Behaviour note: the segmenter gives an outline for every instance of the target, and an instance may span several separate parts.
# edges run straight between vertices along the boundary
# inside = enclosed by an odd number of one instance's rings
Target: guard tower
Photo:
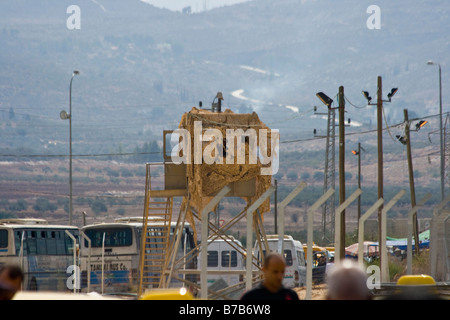
[[[169,286],[172,279],[183,280],[187,285],[201,289],[193,275],[199,279],[199,270],[192,270],[193,261],[201,244],[197,244],[197,252],[188,252],[181,258],[177,253],[185,221],[191,225],[197,238],[196,224],[201,221],[202,228],[206,225],[210,233],[202,231],[202,237],[227,239],[225,232],[241,219],[246,217],[247,208],[258,205],[251,221],[247,221],[256,233],[256,239],[265,239],[265,233],[262,224],[264,213],[270,211],[270,199],[266,196],[263,202],[260,198],[271,186],[273,160],[278,148],[279,136],[278,131],[271,130],[261,121],[256,113],[248,114],[236,114],[228,109],[222,112],[220,102],[223,98],[218,94],[219,106],[215,105],[211,110],[193,108],[184,114],[177,130],[164,131],[164,163],[147,163],[146,168],[145,204],[143,216],[143,224],[140,263],[139,296],[148,288],[165,288]],[[202,220],[202,212],[211,208],[212,199],[217,201],[213,208],[218,206],[219,197],[240,197],[246,201],[246,206],[239,214],[219,228],[217,225]],[[171,229],[173,205],[175,196],[181,198],[181,205],[175,229]],[[151,171],[154,166],[163,166],[164,172],[163,181],[152,181]],[[157,234],[148,230],[147,225],[150,220],[161,222],[162,227]],[[181,273],[192,275],[182,279],[176,275]],[[240,248],[239,252],[246,252],[246,248]]]

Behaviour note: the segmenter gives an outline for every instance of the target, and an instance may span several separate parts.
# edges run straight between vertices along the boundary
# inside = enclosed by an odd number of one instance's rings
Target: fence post
[[[271,186],[247,209],[246,215],[247,221],[246,220],[247,226],[246,230],[247,232],[247,241],[246,252],[247,250],[246,259],[246,290],[250,290],[252,287],[252,261],[253,257],[252,252],[253,246],[252,241],[253,223],[253,219],[252,215],[255,210],[275,191],[275,187]]]
[[[307,277],[306,281],[307,285],[306,295],[305,300],[311,300],[312,280],[312,263],[313,251],[312,247],[313,239],[313,218],[314,212],[336,191],[333,189],[328,189],[328,191],[319,198],[307,211],[307,248],[308,246],[307,253]]]
[[[407,216],[408,218],[408,226],[407,247],[407,274],[412,274],[412,241],[413,225],[413,221],[414,215],[425,203],[427,201],[431,198],[431,194],[429,193],[428,193],[420,200],[419,204],[415,206],[409,211]],[[419,243],[415,243],[416,249],[417,251],[417,245],[418,247]]]
[[[201,213],[201,271],[200,275],[201,293],[201,299],[207,299],[208,294],[207,281],[207,258],[208,236],[208,215],[209,213],[231,189],[227,185],[219,191],[219,192],[203,209]]]
[[[278,253],[283,254],[284,250],[284,235],[285,219],[284,221],[285,215],[285,207],[303,190],[306,186],[306,182],[302,182],[281,202],[278,209],[279,215],[280,220],[277,232],[279,236],[278,245]]]
[[[77,271],[76,268],[76,238],[67,230],[65,230],[65,233],[72,239],[73,243],[73,258],[74,274],[74,280],[73,292],[76,293],[77,285],[79,281],[78,276],[79,276]]]
[[[387,213],[398,201],[406,192],[405,190],[402,190],[396,194],[388,203],[382,210],[382,214],[381,219],[382,219],[381,232],[381,239],[379,239],[379,243],[381,262],[380,270],[381,272],[381,282],[389,282],[389,275],[387,250],[386,245],[387,227],[387,223],[386,219]]]
[[[91,239],[82,231],[80,231],[80,235],[88,242],[88,261],[86,269],[87,277],[87,292],[90,292],[90,279],[91,273],[90,269],[91,263]],[[81,248],[80,249],[81,251]]]
[[[345,251],[343,254],[341,251],[341,224],[340,224],[342,212],[363,192],[360,188],[356,189],[354,193],[348,198],[336,209],[335,216],[335,263],[339,263],[340,259],[341,259],[341,255],[345,256]]]
[[[364,215],[360,217],[358,229],[358,262],[361,266],[363,264],[363,260],[364,238],[364,223],[370,216],[372,214],[376,211],[377,211],[379,207],[383,205],[385,199],[381,198],[380,197]]]

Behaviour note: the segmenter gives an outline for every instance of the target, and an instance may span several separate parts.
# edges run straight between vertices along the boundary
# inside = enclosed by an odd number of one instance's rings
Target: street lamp
[[[383,189],[384,184],[383,169],[383,149],[382,126],[383,102],[391,102],[391,99],[398,90],[398,88],[392,88],[388,96],[388,100],[382,100],[382,77],[378,75],[377,82],[377,103],[371,103],[372,99],[367,91],[362,91],[362,93],[368,101],[368,105],[377,105],[377,138],[378,160],[378,199],[383,198],[384,188]],[[383,223],[382,218],[383,214],[383,206],[378,207],[378,238],[380,244],[386,240],[383,237],[383,232],[382,227]],[[381,266],[385,265],[383,256],[384,246],[381,246],[382,250],[380,250],[380,264]]]
[[[441,199],[444,200],[444,163],[443,133],[442,122],[442,90],[441,69],[441,65],[430,60],[427,63],[427,65],[437,65],[439,69],[439,119],[440,141],[440,164],[441,186]]]
[[[79,70],[74,70],[70,81],[69,96],[69,114],[64,110],[60,112],[60,118],[63,120],[69,120],[69,146],[70,144],[69,151],[69,206],[69,225],[72,225],[73,204],[72,199],[72,97],[72,82],[74,77],[79,74]]]

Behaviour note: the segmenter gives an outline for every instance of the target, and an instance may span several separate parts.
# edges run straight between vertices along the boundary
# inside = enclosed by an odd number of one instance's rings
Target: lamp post
[[[345,110],[344,87],[340,85],[338,96],[339,104],[338,108],[339,114],[339,203],[342,204],[345,200],[345,118],[344,120]],[[340,250],[342,260],[345,254],[345,211],[343,211],[341,216],[340,225],[340,230],[341,234],[339,235],[340,239]],[[322,92],[315,94],[322,102],[330,108],[333,100],[326,95]]]
[[[437,65],[439,69],[439,119],[440,141],[440,165],[441,187],[441,198],[443,201],[445,196],[444,187],[444,153],[443,142],[442,111],[442,91],[441,70],[441,65],[430,60],[426,63],[429,65]]]
[[[73,206],[72,197],[72,84],[74,76],[79,74],[79,70],[74,70],[70,81],[69,94],[69,114],[64,110],[60,112],[60,118],[63,120],[69,120],[69,225],[72,225]]]
[[[371,103],[372,99],[367,91],[362,91],[362,93],[368,101],[368,105],[377,105],[377,136],[378,158],[378,199],[382,198],[384,197],[383,186],[384,185],[383,180],[383,154],[382,131],[382,124],[383,102],[391,102],[392,98],[398,90],[398,88],[392,88],[390,92],[387,96],[389,100],[382,100],[382,80],[381,76],[378,76],[377,81],[377,103]],[[378,207],[378,235],[380,247],[381,249],[381,244],[387,239],[383,239],[383,232],[382,227],[384,222],[382,221],[383,211],[383,207],[382,205]],[[380,266],[381,264],[383,258],[380,255]]]

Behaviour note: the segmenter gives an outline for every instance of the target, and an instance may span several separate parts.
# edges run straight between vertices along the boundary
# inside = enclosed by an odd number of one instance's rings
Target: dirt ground
[[[319,284],[321,285],[317,285],[313,286],[312,291],[311,299],[314,300],[325,300],[326,296],[327,290],[326,284]],[[298,295],[300,300],[305,300],[306,294],[306,287],[301,287],[299,288],[294,288],[294,291],[296,291]]]

